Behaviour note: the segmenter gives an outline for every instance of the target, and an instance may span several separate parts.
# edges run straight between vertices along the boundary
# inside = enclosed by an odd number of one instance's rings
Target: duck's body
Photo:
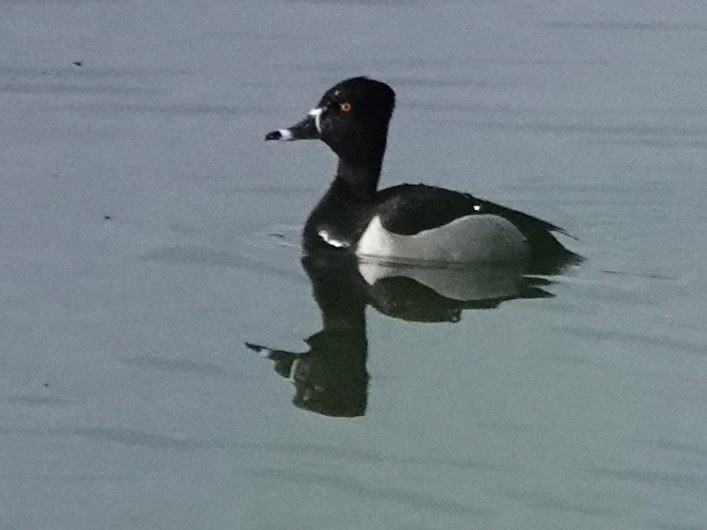
[[[310,251],[322,248],[337,249],[362,256],[395,261],[415,261],[457,263],[492,262],[568,258],[575,255],[563,247],[551,233],[564,231],[554,225],[518,211],[459,192],[431,186],[405,184],[377,191],[386,144],[389,121],[394,107],[394,93],[387,85],[365,78],[353,78],[340,83],[328,91],[307,118],[293,127],[269,133],[265,138],[283,140],[320,139],[329,145],[339,157],[337,173],[329,189],[308,218],[304,231],[305,248]]]
[[[363,200],[352,193],[344,182],[336,179],[310,216],[305,226],[304,241],[309,250],[331,247],[351,250],[360,256],[409,261],[464,262],[506,262],[566,252],[560,243],[551,235],[551,231],[562,231],[557,227],[533,217],[466,194],[431,186],[406,184],[384,189]]]

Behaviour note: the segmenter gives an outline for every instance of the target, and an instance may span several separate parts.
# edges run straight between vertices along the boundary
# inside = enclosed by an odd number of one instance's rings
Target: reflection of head
[[[274,362],[274,369],[281,376],[289,379],[297,387],[293,402],[297,407],[324,415],[338,417],[354,417],[364,415],[366,410],[369,375],[366,369],[366,354],[367,348],[365,335],[354,333],[322,331],[307,339],[311,349],[304,353],[296,353],[279,350],[271,350],[260,346],[246,343],[248,347],[265,355]]]
[[[352,335],[334,333],[330,334],[319,333],[306,340],[312,348],[307,354],[300,356],[292,365],[291,378],[297,390],[292,402],[300,408],[329,416],[346,417],[362,416],[366,412],[369,375],[366,369],[366,344],[365,337],[356,337]]]

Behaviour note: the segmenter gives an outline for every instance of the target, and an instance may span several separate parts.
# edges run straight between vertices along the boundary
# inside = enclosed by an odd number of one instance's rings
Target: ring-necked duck
[[[304,230],[305,248],[310,251],[320,248],[340,248],[364,257],[380,258],[393,261],[426,261],[452,263],[533,261],[542,260],[558,261],[579,260],[579,256],[568,250],[553,236],[551,232],[567,233],[555,225],[521,212],[463,193],[432,186],[404,184],[377,191],[385,151],[389,124],[395,104],[395,93],[387,84],[364,77],[356,77],[341,82],[329,89],[305,119],[290,128],[269,132],[264,139],[287,141],[306,139],[319,139],[326,143],[339,158],[336,175],[330,188],[310,215]]]

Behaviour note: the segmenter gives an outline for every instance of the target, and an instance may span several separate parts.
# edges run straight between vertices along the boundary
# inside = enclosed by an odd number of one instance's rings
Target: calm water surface
[[[707,280],[707,197],[706,6],[703,2],[412,2],[392,1],[66,2],[0,1],[0,153],[4,188],[0,198],[0,299],[4,344],[0,359],[0,528],[9,530],[122,528],[355,529],[703,529],[707,524]],[[588,260],[553,277],[529,279],[509,270],[425,276],[438,291],[412,289],[409,282],[375,266],[299,260],[298,231],[334,173],[334,159],[321,144],[265,145],[264,132],[294,123],[336,80],[365,73],[389,82],[399,93],[382,183],[424,182],[462,189],[550,220],[578,237],[564,242]]]

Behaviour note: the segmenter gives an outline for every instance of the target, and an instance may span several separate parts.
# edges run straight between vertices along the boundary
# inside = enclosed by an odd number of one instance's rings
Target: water
[[[707,518],[707,431],[704,408],[707,397],[705,195],[707,8],[700,2],[539,2],[516,5],[488,2],[84,2],[0,2],[0,152],[4,186],[0,200],[0,292],[4,345],[0,360],[0,525],[3,529],[184,528],[313,529],[552,528],[703,529]],[[374,307],[361,308],[358,288],[338,283],[352,304],[333,328],[348,333],[347,350],[324,368],[348,374],[349,417],[331,417],[291,404],[299,390],[247,345],[303,353],[313,346],[303,341],[325,328],[297,247],[299,228],[329,181],[335,161],[321,144],[267,145],[263,133],[299,120],[331,83],[362,72],[389,82],[399,94],[382,182],[426,182],[466,191],[544,217],[580,238],[566,243],[588,261],[538,285],[518,287],[516,276],[499,282],[508,296],[463,308],[410,305],[397,291],[377,290]]]

